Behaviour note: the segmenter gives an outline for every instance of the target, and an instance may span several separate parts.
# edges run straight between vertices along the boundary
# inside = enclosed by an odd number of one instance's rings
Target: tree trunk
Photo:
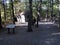
[[[38,27],[39,23],[38,20],[39,22],[39,16],[37,14],[37,23],[36,27]]]
[[[50,4],[51,10],[51,19],[53,22],[53,0],[50,0]]]
[[[49,16],[48,18],[49,14],[49,5],[48,3],[46,12],[46,16],[47,22],[48,20]]]
[[[42,13],[42,7],[41,9],[42,0],[40,0],[40,16],[43,16],[41,15]]]
[[[42,0],[39,1],[37,1],[38,5],[37,6],[38,7],[37,10],[39,12],[39,18],[41,18],[42,17],[42,8],[41,8]],[[37,24],[38,24],[38,21],[37,21]],[[39,19],[37,18],[37,20]],[[37,16],[38,17],[38,16]],[[37,25],[38,26],[38,25]]]
[[[11,6],[12,10],[13,22],[15,25],[14,17],[15,19],[14,12],[13,0],[11,0]]]
[[[38,16],[37,11],[38,13],[38,7],[37,0],[35,0],[35,2],[36,8],[35,6],[37,13],[36,11],[37,18],[36,23],[37,21],[36,27],[38,27]]]
[[[29,0],[29,10],[30,8],[29,12],[30,11],[29,15],[28,26],[28,30],[26,31],[31,32],[32,32],[32,0]]]
[[[60,30],[60,0],[59,2],[59,25],[58,26]]]
[[[4,18],[6,22],[6,8],[4,3],[3,2],[4,13]]]
[[[2,23],[1,14],[1,8],[0,11],[0,29],[2,28],[1,21]]]

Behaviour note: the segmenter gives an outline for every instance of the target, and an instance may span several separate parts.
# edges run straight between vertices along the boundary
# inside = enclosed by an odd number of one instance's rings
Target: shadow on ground
[[[7,31],[0,33],[0,45],[60,45],[60,35],[56,34],[58,35],[53,35],[53,33],[58,33],[59,31],[59,29],[53,24],[40,24],[38,28],[34,27],[33,28],[33,32],[27,32],[27,26],[17,26],[15,29],[15,34],[7,34]]]

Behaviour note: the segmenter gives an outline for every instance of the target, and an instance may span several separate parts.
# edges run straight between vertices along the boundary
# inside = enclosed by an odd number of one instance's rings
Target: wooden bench
[[[6,27],[8,31],[8,33],[10,33],[10,29],[13,29],[13,33],[15,33],[15,32],[14,28],[15,30],[15,24],[10,24],[6,25]]]

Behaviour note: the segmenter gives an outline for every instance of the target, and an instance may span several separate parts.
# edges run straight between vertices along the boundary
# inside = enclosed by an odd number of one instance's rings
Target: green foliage
[[[37,12],[34,8],[33,12],[33,16],[36,20],[37,18]]]
[[[27,11],[29,9],[28,5],[29,6],[28,2],[24,3],[25,2],[19,2],[16,0],[14,0],[13,5],[14,3],[14,7],[17,9],[14,10],[16,14],[20,8],[23,12],[26,8]],[[37,9],[40,5],[39,4],[41,3],[35,2],[37,3],[33,2],[32,5],[33,11],[33,15],[36,19],[37,17],[37,12],[36,7]],[[47,1],[43,1],[42,4],[42,5],[46,5],[47,6],[49,11],[48,10],[48,15],[52,14],[51,13],[50,11],[51,11],[50,3],[49,0],[45,0]],[[9,4],[9,8],[7,10],[6,8],[7,19],[11,19],[11,12],[12,14],[11,10],[12,12],[11,5],[12,4]],[[54,6],[57,6],[58,4],[58,0],[55,0],[55,4],[54,2],[53,6],[53,14],[57,14],[58,13],[58,9],[55,7]],[[46,10],[42,9],[41,13],[42,17],[45,17],[46,13],[47,13]],[[2,10],[1,12],[5,11],[4,10],[2,6],[3,6],[0,2],[0,6]],[[2,15],[2,20],[4,20],[4,14],[2,14],[3,16]],[[1,3],[1,0],[0,1]]]

